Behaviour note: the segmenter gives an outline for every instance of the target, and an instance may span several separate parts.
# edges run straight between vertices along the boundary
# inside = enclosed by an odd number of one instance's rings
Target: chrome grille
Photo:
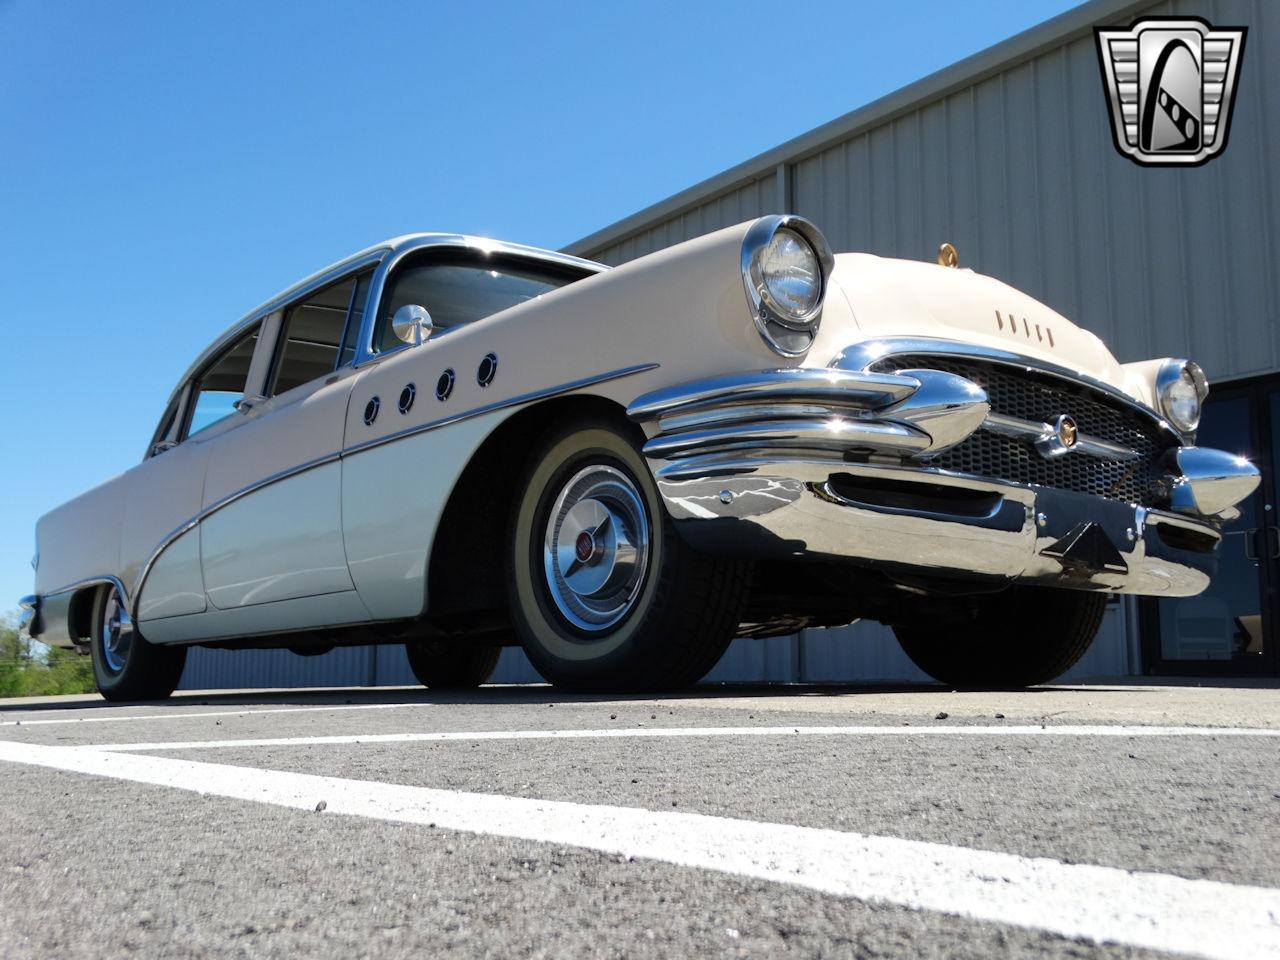
[[[1029,443],[981,429],[959,445],[931,459],[930,465],[959,473],[1063,489],[1146,506],[1158,506],[1166,497],[1159,460],[1168,445],[1154,422],[1089,388],[1059,378],[977,360],[905,353],[884,358],[872,366],[877,372],[894,372],[914,368],[936,369],[962,376],[980,385],[987,392],[992,412],[1040,423],[1050,423],[1064,413],[1074,418],[1081,433],[1128,447],[1141,455],[1136,461],[1110,461],[1074,453],[1047,460]]]

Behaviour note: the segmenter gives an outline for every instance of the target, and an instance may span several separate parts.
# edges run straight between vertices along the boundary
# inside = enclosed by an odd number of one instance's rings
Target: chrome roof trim
[[[432,247],[446,247],[526,257],[560,265],[576,267],[597,273],[611,269],[604,265],[567,254],[519,244],[462,234],[444,233],[411,233],[392,238],[359,251],[298,281],[245,314],[201,352],[184,373],[166,401],[166,406],[173,401],[183,386],[217,355],[219,351],[232,344],[256,322],[295,299],[365,267],[379,265],[388,267],[407,253]],[[371,285],[370,298],[376,303],[386,271],[380,269],[376,284]],[[366,327],[371,339],[370,312],[366,303],[365,320],[361,334],[361,347],[366,343]]]

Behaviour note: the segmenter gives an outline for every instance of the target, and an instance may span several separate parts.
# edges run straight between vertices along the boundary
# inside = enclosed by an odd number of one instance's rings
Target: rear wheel
[[[186,647],[159,646],[149,643],[137,633],[118,589],[109,585],[100,588],[95,599],[91,624],[90,648],[95,681],[100,694],[109,701],[122,701],[164,699],[171,695],[180,680],[187,653]]]
[[[1089,648],[1100,626],[1107,595],[1040,587],[1014,587],[1004,592],[983,597],[973,618],[957,626],[894,625],[893,629],[903,650],[919,668],[941,682],[959,688],[1018,688],[1048,682],[1073,666]]]
[[[657,487],[630,434],[607,420],[590,420],[553,430],[538,445],[523,478],[508,550],[508,589],[513,622],[531,661],[547,680],[566,688],[584,690],[675,690],[696,682],[717,662],[736,631],[749,582],[750,565],[699,554],[681,540],[665,511]]]
[[[407,659],[416,679],[423,685],[431,689],[470,689],[480,686],[488,680],[496,667],[502,647],[465,643],[449,643],[437,641],[408,641],[406,645]]]

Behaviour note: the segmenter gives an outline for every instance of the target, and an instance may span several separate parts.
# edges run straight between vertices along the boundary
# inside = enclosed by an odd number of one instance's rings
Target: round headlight
[[[750,226],[743,241],[741,266],[748,300],[757,328],[774,351],[785,356],[801,356],[810,348],[819,326],[827,281],[834,266],[834,258],[821,232],[809,221],[795,215],[779,216],[761,217]]]
[[[1176,429],[1185,434],[1193,433],[1199,424],[1203,402],[1208,393],[1208,383],[1202,370],[1196,363],[1180,360],[1169,360],[1162,366],[1157,378],[1157,392],[1162,413]]]
[[[805,239],[791,229],[779,229],[760,255],[760,270],[765,294],[778,315],[778,319],[786,325],[802,329],[813,325],[821,299],[823,282],[821,266],[817,254]]]

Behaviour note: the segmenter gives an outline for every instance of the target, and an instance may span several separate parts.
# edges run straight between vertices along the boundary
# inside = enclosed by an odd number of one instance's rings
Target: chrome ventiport
[[[437,381],[435,392],[437,400],[444,401],[448,399],[453,390],[456,378],[454,370],[450,368],[443,371]]]
[[[416,385],[412,383],[408,383],[403,389],[398,399],[397,407],[399,412],[403,415],[408,413],[414,404],[416,397]]]

